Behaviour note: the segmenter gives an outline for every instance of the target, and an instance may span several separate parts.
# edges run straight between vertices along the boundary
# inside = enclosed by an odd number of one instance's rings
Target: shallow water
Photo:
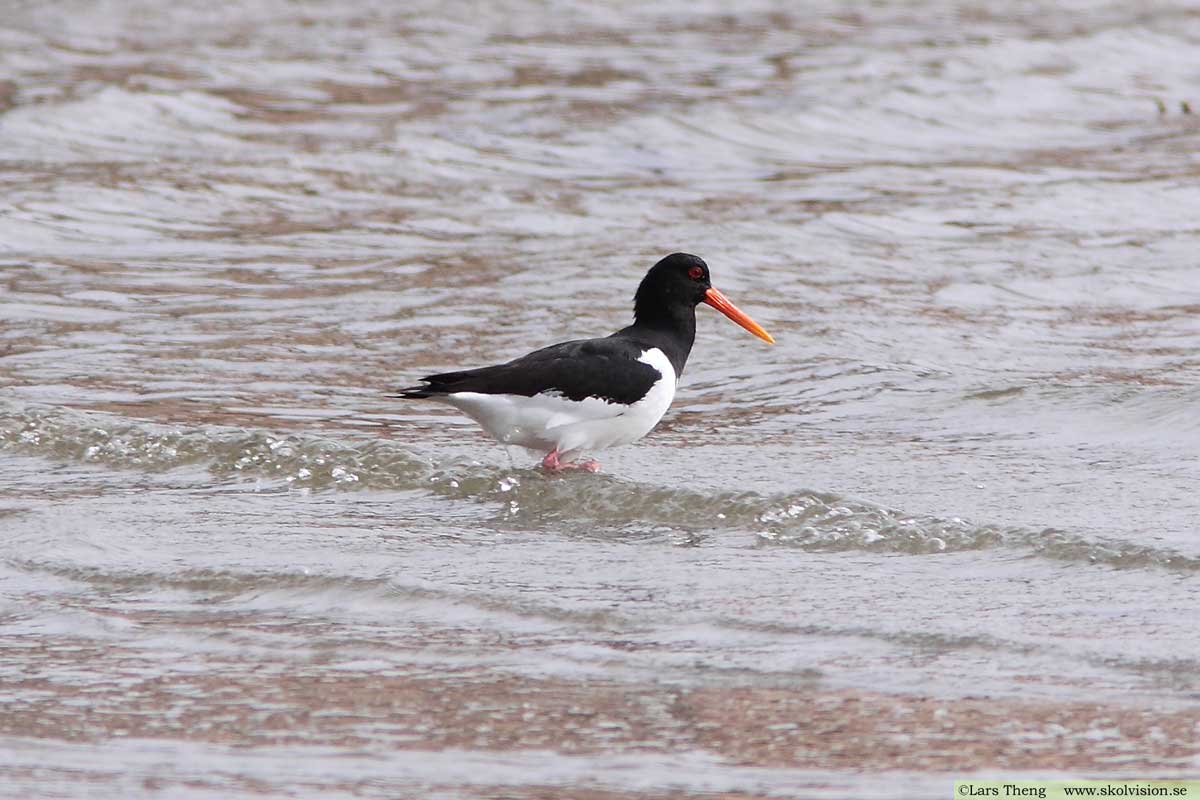
[[[699,4],[410,4],[257,2],[214,16],[206,5],[115,2],[13,6],[0,24],[0,767],[13,790],[59,796],[561,797],[940,796],[965,772],[1166,775],[1195,773],[1200,682],[1199,416],[1200,246],[1199,12],[1188,3],[871,6],[741,4],[736,14]],[[705,256],[718,286],[777,337],[771,348],[702,307],[698,340],[671,412],[646,441],[599,455],[605,474],[547,477],[527,452],[507,453],[446,408],[384,397],[424,373],[506,359],[555,340],[606,333],[627,323],[632,290],[648,265],[674,249]]]

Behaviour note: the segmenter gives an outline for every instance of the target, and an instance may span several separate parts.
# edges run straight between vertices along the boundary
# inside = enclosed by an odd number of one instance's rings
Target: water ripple
[[[252,431],[163,429],[59,410],[19,409],[0,413],[0,447],[59,461],[96,464],[115,469],[159,472],[197,464],[221,481],[253,480],[264,488],[313,490],[424,490],[452,501],[495,504],[502,523],[517,529],[540,530],[551,524],[565,534],[581,536],[663,538],[675,544],[703,544],[706,536],[726,532],[751,532],[758,547],[791,547],[813,552],[860,551],[920,555],[1003,548],[1055,560],[1118,567],[1157,567],[1200,572],[1200,558],[1153,546],[1089,538],[1058,529],[1031,530],[914,514],[831,493],[808,491],[773,495],[732,491],[704,493],[682,488],[648,486],[606,475],[548,475],[536,470],[515,470],[480,464],[437,465],[426,462],[401,445],[385,440],[343,441],[306,435]]]

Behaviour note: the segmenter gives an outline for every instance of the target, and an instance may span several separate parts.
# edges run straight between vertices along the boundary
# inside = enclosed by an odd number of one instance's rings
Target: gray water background
[[[1191,3],[1078,3],[718,4],[273,2],[227,7],[123,1],[7,4],[0,30],[0,768],[21,796],[483,796],[559,796],[567,787],[624,797],[688,792],[943,797],[950,772],[1041,764],[970,756],[961,738],[921,745],[950,761],[924,764],[870,754],[851,764],[794,749],[774,760],[734,755],[660,701],[664,693],[855,692],[950,705],[970,698],[1037,709],[1092,704],[1120,713],[1195,715],[1199,679],[1200,227],[1200,11]],[[777,337],[771,348],[702,307],[697,344],[668,417],[644,442],[599,455],[605,474],[550,478],[532,469],[536,454],[506,453],[453,411],[383,396],[428,372],[505,360],[554,340],[604,334],[628,323],[633,288],[649,264],[675,249],[701,254],[724,292]],[[999,748],[1045,735],[1048,750],[1107,753],[1073,768],[1196,773],[1196,749],[1154,760],[1154,734],[1093,723],[978,733]],[[641,736],[618,711],[540,718],[547,689],[640,698],[659,727]],[[531,718],[514,717],[508,681],[530,695]],[[505,718],[503,725],[460,716],[472,702]],[[777,738],[751,715],[730,728]],[[281,689],[303,679],[330,692]],[[400,699],[362,709],[369,693]]]

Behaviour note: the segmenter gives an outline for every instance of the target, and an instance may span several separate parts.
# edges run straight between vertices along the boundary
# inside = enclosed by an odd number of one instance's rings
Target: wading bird
[[[775,342],[767,332],[711,285],[708,265],[696,255],[676,253],[663,258],[648,271],[635,293],[633,324],[605,337],[554,344],[503,364],[426,376],[420,385],[405,388],[393,397],[436,400],[453,406],[473,419],[498,442],[547,452],[541,466],[548,471],[571,469],[598,471],[599,463],[593,459],[571,461],[578,454],[637,441],[652,430],[668,409],[695,339],[697,304],[706,303],[764,341]]]

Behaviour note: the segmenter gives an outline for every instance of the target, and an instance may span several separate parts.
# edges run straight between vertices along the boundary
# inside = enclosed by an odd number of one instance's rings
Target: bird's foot
[[[599,472],[600,468],[599,462],[594,459],[589,459],[585,461],[571,461],[565,462],[561,460],[558,450],[556,449],[545,456],[542,462],[542,468],[548,472],[553,472],[569,470],[582,470],[593,473]]]

